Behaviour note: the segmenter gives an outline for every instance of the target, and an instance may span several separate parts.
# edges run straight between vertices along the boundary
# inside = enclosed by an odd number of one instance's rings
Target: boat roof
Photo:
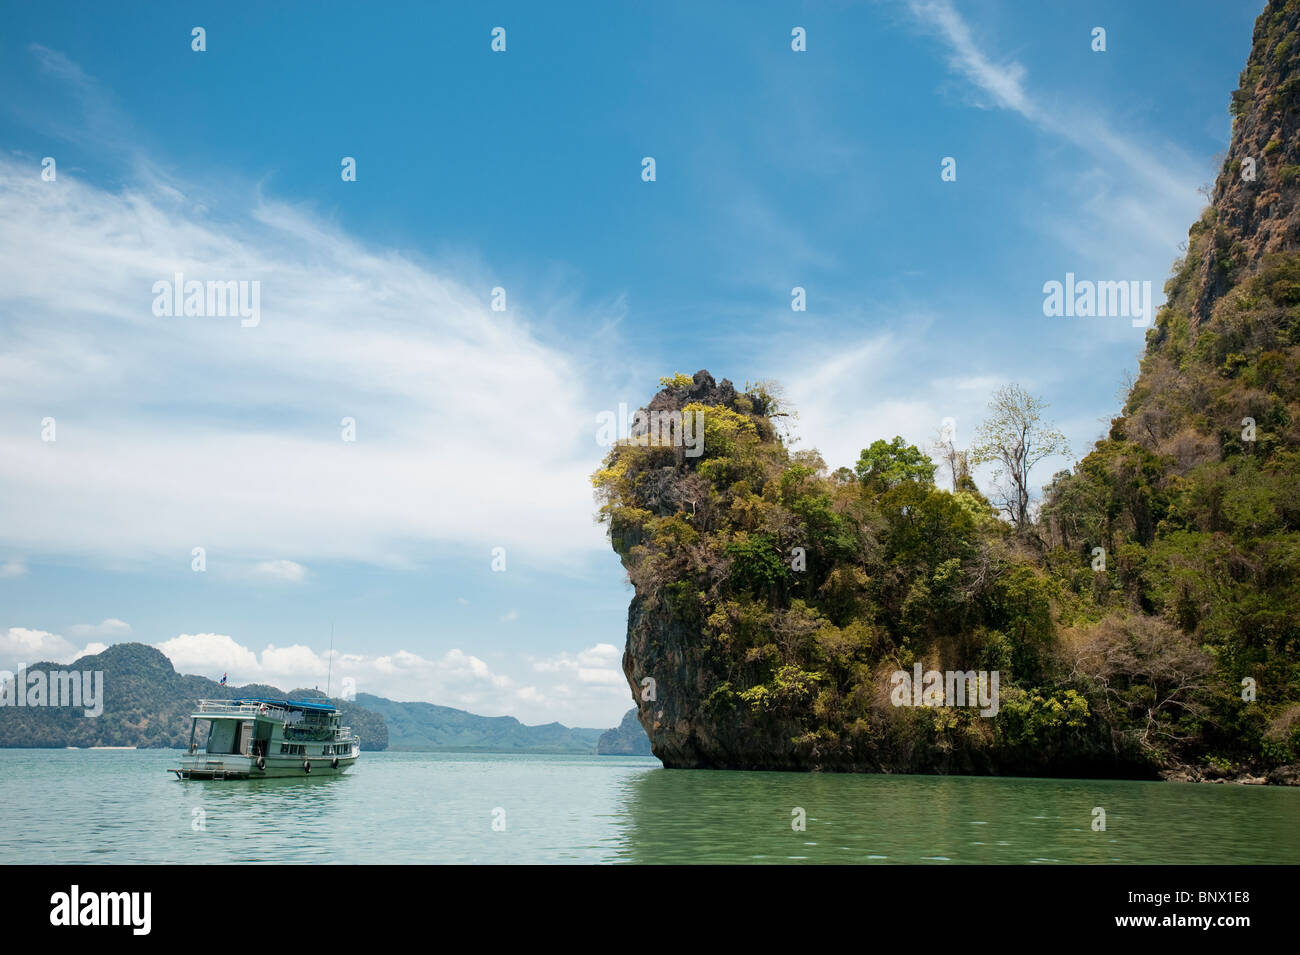
[[[244,698],[231,701],[236,704],[245,704],[250,703],[271,705],[284,709],[306,710],[328,712],[333,712],[337,709],[334,705],[312,701],[304,701],[282,700],[263,698]]]

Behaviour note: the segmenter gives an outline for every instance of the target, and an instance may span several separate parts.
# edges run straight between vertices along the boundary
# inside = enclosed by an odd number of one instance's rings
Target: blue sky
[[[965,445],[996,386],[1013,381],[1046,398],[1078,457],[1102,432],[1143,343],[1127,318],[1044,318],[1042,285],[1070,273],[1097,280],[1150,280],[1158,293],[1229,142],[1228,106],[1262,2],[1026,3],[901,0],[873,3],[331,5],[22,5],[9,10],[0,55],[0,668],[130,639],[160,645],[184,673],[321,686],[332,625],[343,675],[363,691],[569,725],[612,726],[631,703],[619,669],[630,589],[598,526],[587,476],[600,462],[595,415],[649,399],[660,375],[707,368],[720,379],[780,381],[799,414],[798,447],[818,447],[831,467],[852,464],[862,446],[896,434],[924,445],[951,416]],[[191,279],[260,282],[260,321],[153,315],[153,284],[178,272]],[[792,287],[807,289],[807,312],[790,310]],[[940,181],[942,157],[957,159],[957,181]],[[791,51],[793,27],[806,28],[807,52]],[[357,181],[341,180],[342,157],[356,158]],[[655,157],[657,181],[641,180],[642,157]],[[206,52],[191,50],[192,27],[206,29]],[[495,26],[506,28],[506,52],[489,48]],[[194,546],[206,548],[207,571],[192,571]],[[506,312],[488,307],[496,286],[506,289]],[[506,571],[492,571],[492,547],[505,547]],[[343,417],[356,419],[356,441],[340,439]],[[41,180],[42,158],[56,159],[56,180]],[[1106,29],[1106,52],[1090,49],[1096,26]],[[56,441],[41,440],[45,417],[56,420]],[[1043,464],[1039,484],[1069,461]]]

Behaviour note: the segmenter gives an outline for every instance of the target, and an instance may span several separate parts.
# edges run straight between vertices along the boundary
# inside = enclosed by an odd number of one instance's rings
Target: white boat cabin
[[[266,777],[325,775],[345,772],[359,759],[360,743],[349,727],[341,725],[341,715],[335,706],[324,702],[259,699],[201,700],[192,717],[191,737],[188,749],[175,772],[179,779],[250,779]]]

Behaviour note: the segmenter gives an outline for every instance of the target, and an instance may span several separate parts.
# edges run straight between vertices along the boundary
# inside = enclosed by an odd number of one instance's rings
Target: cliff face
[[[651,741],[652,752],[669,767],[798,767],[791,736],[796,728],[779,719],[757,724],[744,709],[711,706],[710,698],[725,681],[725,669],[701,629],[699,594],[689,593],[694,586],[730,572],[725,558],[710,571],[706,554],[694,569],[704,573],[706,580],[668,579],[666,563],[675,562],[662,548],[661,531],[693,537],[724,519],[713,472],[705,464],[717,450],[732,449],[738,435],[757,454],[784,461],[785,452],[765,411],[774,410],[771,396],[738,392],[729,380],[717,381],[703,369],[687,380],[684,375],[669,383],[646,405],[646,411],[705,415],[704,454],[695,460],[686,456],[683,449],[664,442],[646,425],[633,423],[632,440],[622,459],[640,452],[631,507],[611,512],[611,533],[638,590],[629,607],[628,638],[622,665],[637,704],[636,716]]]
[[[1242,277],[1256,271],[1267,254],[1290,251],[1300,246],[1300,211],[1295,204],[1295,190],[1300,187],[1300,81],[1295,69],[1300,50],[1300,6],[1284,0],[1271,0],[1256,22],[1251,53],[1229,107],[1234,117],[1233,133],[1227,159],[1217,179],[1210,214],[1204,221],[1209,231],[1208,240],[1200,244],[1196,273],[1198,290],[1191,308],[1197,323],[1208,319],[1216,302]]]
[[[1210,207],[1189,232],[1187,256],[1176,263],[1135,384],[1107,439],[1045,489],[1040,520],[1020,534],[1008,526],[969,480],[952,493],[934,487],[932,462],[900,441],[872,443],[854,469],[831,470],[815,451],[790,451],[779,437],[783,402],[763,386],[741,390],[704,372],[667,378],[645,410],[682,413],[701,427],[704,445],[692,454],[644,419],[593,476],[604,520],[633,587],[623,668],[654,753],[669,767],[978,773],[1296,780],[1300,748],[1300,211],[1300,0],[1271,0],[1257,21],[1252,52],[1233,101],[1234,136]],[[895,692],[899,672],[927,671],[999,674],[1000,704],[981,713],[941,695],[930,703]],[[1108,562],[1092,564],[1098,546]]]
[[[629,612],[628,640],[622,666],[639,704],[635,713],[651,742],[651,751],[669,768],[799,769],[808,765],[812,753],[793,742],[803,731],[799,723],[779,718],[755,719],[746,709],[733,707],[719,712],[708,705],[711,693],[725,681],[725,670],[719,669],[698,629],[676,617],[671,607],[651,597],[634,596]],[[645,674],[653,674],[655,699],[640,700],[648,689],[641,684]]]

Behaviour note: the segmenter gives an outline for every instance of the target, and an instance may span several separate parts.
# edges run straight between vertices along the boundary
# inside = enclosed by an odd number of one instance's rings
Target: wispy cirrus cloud
[[[193,546],[205,547],[209,571],[232,578],[301,584],[312,560],[348,559],[406,566],[435,550],[505,546],[517,552],[544,551],[561,562],[603,549],[586,478],[603,453],[595,441],[595,412],[609,402],[600,367],[557,327],[538,325],[536,315],[554,318],[552,302],[511,299],[506,313],[489,309],[489,267],[460,260],[445,267],[416,254],[361,241],[308,207],[278,200],[257,184],[224,183],[219,194],[164,174],[136,137],[122,135],[131,119],[98,80],[59,50],[32,43],[28,48],[40,71],[71,97],[83,121],[58,133],[99,149],[131,170],[125,185],[103,188],[60,168],[57,182],[45,182],[30,162],[0,155],[0,307],[8,314],[0,339],[0,542],[29,552],[86,555],[117,561],[189,560]],[[218,317],[160,317],[153,314],[154,285],[180,274],[187,280],[259,282],[262,319],[256,328]],[[57,441],[40,441],[39,422],[56,419]],[[528,469],[528,494],[515,493],[522,464]],[[20,575],[26,564],[11,560],[0,576]],[[40,488],[45,517],[26,506]],[[355,441],[342,439],[344,418],[354,420]]]
[[[1040,111],[1027,94],[1022,83],[1027,72],[1022,65],[1013,61],[997,63],[978,46],[966,21],[947,0],[910,0],[910,10],[917,19],[931,27],[949,45],[951,66],[992,97],[994,106],[1012,110],[1031,120],[1038,121],[1042,118]]]
[[[507,545],[568,553],[601,548],[599,532],[572,533],[591,524],[592,505],[586,476],[598,460],[593,411],[601,403],[585,394],[572,354],[541,341],[519,315],[487,308],[488,285],[474,287],[392,250],[369,248],[299,209],[264,199],[234,223],[217,223],[190,202],[150,189],[111,191],[62,175],[52,184],[12,161],[0,159],[0,304],[12,317],[0,330],[0,515],[4,543],[18,549],[146,559],[206,547],[213,570],[219,555],[253,561],[256,575],[301,581],[301,556],[400,562],[433,541],[462,546]],[[237,318],[154,316],[154,284],[180,274],[196,280],[260,281],[262,322],[245,329]],[[529,494],[514,493],[520,461],[529,469]],[[58,424],[56,441],[41,441],[41,422],[51,416]],[[343,418],[355,420],[355,441],[343,439]],[[46,507],[28,508],[38,492]]]
[[[260,562],[252,567],[251,574],[255,577],[269,581],[291,583],[302,583],[307,577],[307,568],[300,564],[289,560],[280,559]]]
[[[1014,112],[1045,133],[1081,149],[1101,165],[1100,181],[1093,170],[1078,176],[1076,200],[1084,217],[1074,226],[1060,222],[1069,216],[1053,217],[1053,233],[1063,241],[1097,256],[1114,247],[1116,237],[1129,247],[1134,230],[1146,247],[1159,246],[1163,257],[1184,233],[1202,202],[1195,191],[1205,172],[1171,142],[1150,143],[1147,130],[1125,133],[1117,130],[1097,104],[1081,102],[1075,94],[1047,101],[1028,85],[1028,71],[1020,62],[999,57],[977,38],[974,29],[949,0],[909,0],[908,7],[915,20],[946,46],[949,68],[988,98],[977,105]],[[1168,262],[1159,264],[1162,276]]]
[[[68,632],[72,635],[79,638],[94,637],[104,637],[120,640],[132,633],[132,627],[126,622],[116,618],[107,618],[96,624],[77,624],[70,627]]]

